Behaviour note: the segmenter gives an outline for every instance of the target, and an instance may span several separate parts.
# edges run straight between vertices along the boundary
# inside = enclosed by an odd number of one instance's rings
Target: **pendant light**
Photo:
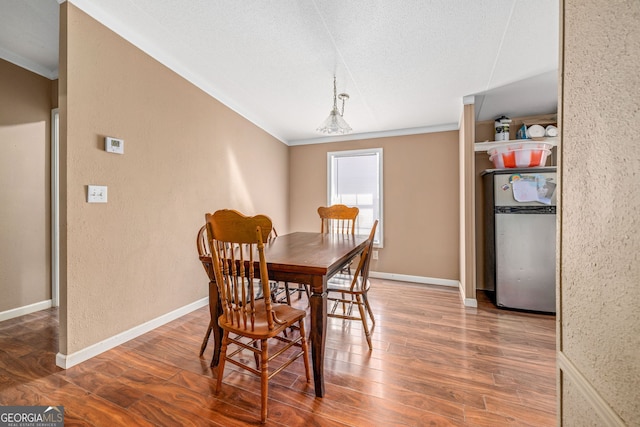
[[[333,87],[333,107],[328,116],[321,125],[316,130],[321,133],[328,135],[338,135],[351,133],[352,129],[343,118],[345,100],[349,100],[349,94],[343,93],[336,95],[336,78],[334,74]],[[339,113],[337,106],[337,99],[342,100],[342,111]]]

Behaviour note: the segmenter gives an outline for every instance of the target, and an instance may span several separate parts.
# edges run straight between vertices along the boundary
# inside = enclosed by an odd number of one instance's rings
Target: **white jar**
[[[498,118],[494,121],[495,129],[495,141],[509,141],[509,127],[512,120],[506,116],[502,116]]]

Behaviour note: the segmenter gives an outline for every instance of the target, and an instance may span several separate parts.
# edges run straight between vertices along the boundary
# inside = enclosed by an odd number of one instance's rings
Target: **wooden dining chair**
[[[287,305],[291,305],[291,295],[296,294],[298,295],[298,299],[300,299],[302,293],[306,293],[308,299],[310,296],[310,291],[307,284],[293,284],[293,285],[288,282],[282,282],[280,283],[275,283],[277,288],[276,293],[272,292],[273,301],[280,303],[286,303]],[[273,227],[269,240],[270,242],[278,236],[277,232]]]
[[[283,282],[281,283],[273,281],[271,283],[272,287],[272,291],[271,293],[273,302],[282,303],[286,303],[287,305],[291,305],[290,297],[291,291],[290,291],[288,282]],[[273,227],[271,232],[267,240],[270,244],[275,238],[279,237],[275,227]]]
[[[369,236],[368,244],[362,253],[357,267],[353,274],[349,274],[339,273],[328,280],[327,289],[328,296],[327,301],[333,304],[328,310],[328,317],[332,317],[353,320],[359,320],[362,322],[367,342],[370,350],[372,350],[371,331],[375,325],[375,319],[368,298],[368,292],[370,288],[369,273],[369,269],[375,233],[378,223],[378,219],[374,223]],[[352,312],[354,305],[358,307],[359,317],[355,316]],[[365,309],[370,317],[372,325],[370,329],[366,318]]]
[[[261,423],[267,422],[268,383],[271,378],[299,358],[303,358],[307,383],[311,380],[308,352],[304,323],[306,312],[284,304],[276,304],[271,299],[267,265],[264,250],[264,245],[272,228],[270,219],[263,215],[248,217],[236,211],[225,210],[205,215],[209,247],[212,255],[213,268],[223,311],[217,322],[223,331],[220,359],[217,372],[216,394],[220,391],[226,362],[231,363],[261,377]],[[245,362],[242,356],[245,350],[259,356],[259,367],[255,368]],[[257,282],[261,285],[264,298],[259,301],[250,290]],[[297,326],[299,332],[289,338],[280,333],[293,325]],[[269,364],[276,359],[285,359],[278,367],[269,372]],[[277,343],[271,352],[269,342]],[[293,352],[288,350],[297,347]],[[234,346],[232,352],[229,346]]]
[[[215,278],[211,256],[207,239],[206,225],[203,225],[199,230],[197,234],[196,244],[199,258],[208,277],[210,286],[215,286]],[[199,356],[203,355],[210,339],[213,329],[217,321],[217,316],[212,315],[206,332],[201,345]],[[279,284],[275,282],[270,282],[270,285],[272,300],[279,288]],[[277,232],[275,228],[273,228],[268,238],[269,241],[275,237],[277,237]],[[256,298],[262,298],[262,291],[258,288],[256,291]]]
[[[348,234],[354,235],[357,217],[359,213],[359,207],[351,207],[341,204],[335,204],[327,207],[320,206],[317,210],[321,220],[321,233]]]
[[[199,230],[197,234],[197,238],[196,242],[199,258],[206,273],[211,286],[215,282],[215,278],[211,256],[208,246],[206,230],[206,225],[203,225]],[[212,315],[205,336],[201,345],[200,354],[201,357],[204,353],[206,348],[216,321],[216,316]]]
[[[321,233],[345,234],[354,235],[355,231],[356,223],[359,212],[359,207],[350,207],[343,204],[335,204],[327,207],[322,206],[317,209],[318,214],[321,220]],[[351,270],[351,262],[340,271],[344,273],[350,274]]]

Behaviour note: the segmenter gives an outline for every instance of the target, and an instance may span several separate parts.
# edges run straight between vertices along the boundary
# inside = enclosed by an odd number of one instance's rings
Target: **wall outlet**
[[[111,137],[105,137],[105,150],[112,153],[123,154],[124,152],[124,140]]]
[[[375,249],[372,253],[373,259],[376,260],[378,259],[378,251],[376,250]]]
[[[107,203],[107,186],[102,186],[88,185],[87,200],[88,203]]]

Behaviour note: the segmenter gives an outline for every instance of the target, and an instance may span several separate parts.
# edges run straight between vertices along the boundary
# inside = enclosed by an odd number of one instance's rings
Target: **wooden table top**
[[[265,253],[269,271],[278,271],[297,272],[315,275],[330,275],[344,265],[352,258],[361,253],[367,241],[368,236],[335,235],[311,232],[294,232],[294,233],[278,236],[265,246]]]
[[[295,232],[275,237],[265,245],[265,254],[268,266],[269,272],[282,272],[301,273],[319,276],[331,275],[351,259],[361,253],[367,241],[367,236],[336,235],[311,232]],[[211,260],[210,256],[201,256],[200,260],[206,262]]]

